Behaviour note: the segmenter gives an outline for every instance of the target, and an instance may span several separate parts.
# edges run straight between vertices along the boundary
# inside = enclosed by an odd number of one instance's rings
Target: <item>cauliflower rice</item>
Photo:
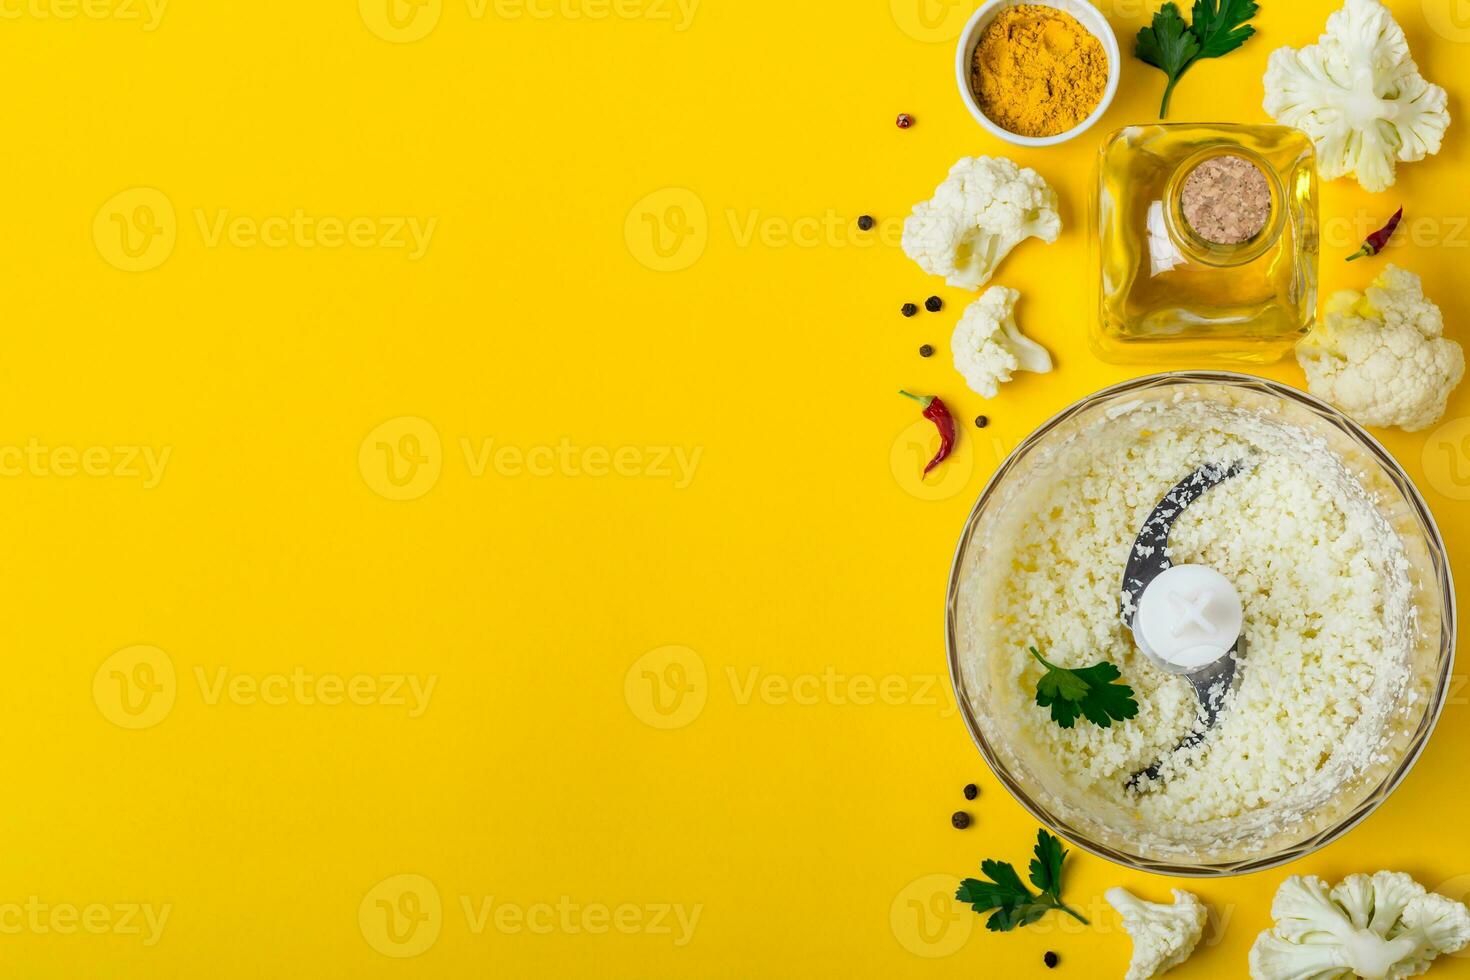
[[[962,661],[970,692],[985,688],[984,705],[971,697],[977,716],[990,714],[1012,753],[1049,785],[1050,796],[1101,815],[1114,828],[1132,822],[1167,842],[1272,833],[1324,804],[1351,775],[1384,760],[1384,732],[1395,705],[1414,700],[1409,667],[1416,634],[1406,550],[1358,479],[1318,436],[1254,412],[1207,401],[1135,403],[1080,432],[1036,467],[1026,485],[1013,491],[997,526],[980,530],[984,569],[964,580],[962,628],[976,632]],[[1178,517],[1169,542],[1172,562],[1208,564],[1233,581],[1244,605],[1244,656],[1217,727],[1194,749],[1172,751],[1195,722],[1199,702],[1187,681],[1159,669],[1136,648],[1120,617],[1122,571],[1143,521],[1163,495],[1200,464],[1251,460],[1251,469],[1209,490]],[[1042,669],[1025,651],[1033,644],[1059,667],[1085,667],[1107,659],[1118,666],[1140,705],[1137,717],[1104,729],[1082,720],[1071,730],[1059,728],[1032,698]],[[1140,793],[1124,788],[1129,776],[1163,758],[1162,777]]]

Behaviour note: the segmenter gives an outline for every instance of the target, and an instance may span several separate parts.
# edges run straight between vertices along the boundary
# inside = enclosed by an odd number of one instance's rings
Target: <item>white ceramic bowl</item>
[[[1045,147],[1063,143],[1088,130],[1104,115],[1115,97],[1121,74],[1121,57],[1117,38],[1105,16],[1087,0],[988,0],[977,9],[961,34],[956,55],[956,75],[962,99],[980,125],[996,137],[1016,145],[1031,147]],[[1027,137],[1010,132],[993,121],[982,111],[970,86],[970,76],[974,51],[983,32],[1004,9],[1024,3],[1055,8],[1071,15],[1101,42],[1109,62],[1107,86],[1099,103],[1092,113],[1077,126],[1063,133],[1046,137]]]

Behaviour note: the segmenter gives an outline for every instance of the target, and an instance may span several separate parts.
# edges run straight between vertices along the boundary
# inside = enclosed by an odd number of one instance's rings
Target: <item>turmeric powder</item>
[[[1067,131],[1083,122],[1101,101],[1108,79],[1109,61],[1100,41],[1071,15],[1059,9],[1035,4],[1024,4],[1003,9],[983,33],[974,52],[970,82],[981,110],[997,125],[1018,135],[1030,137],[1053,136]]]

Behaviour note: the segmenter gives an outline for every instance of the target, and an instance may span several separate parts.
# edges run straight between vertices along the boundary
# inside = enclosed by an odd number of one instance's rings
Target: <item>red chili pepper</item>
[[[915,395],[901,390],[901,395],[919,402],[923,407],[923,417],[934,423],[940,435],[941,443],[937,453],[924,469],[922,476],[926,476],[936,467],[951,455],[954,445],[956,432],[954,420],[949,410],[938,397]]]
[[[1403,214],[1403,208],[1399,208],[1383,228],[1368,236],[1360,250],[1348,257],[1347,261],[1353,261],[1360,258],[1374,256],[1380,253],[1386,247],[1400,222]]]

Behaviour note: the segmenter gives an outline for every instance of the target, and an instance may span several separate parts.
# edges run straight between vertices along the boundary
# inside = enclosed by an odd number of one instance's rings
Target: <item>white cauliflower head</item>
[[[1354,874],[1330,890],[1320,878],[1292,876],[1282,883],[1272,903],[1273,928],[1257,937],[1248,956],[1252,980],[1306,980],[1317,977],[1357,976],[1377,980],[1398,980],[1424,973],[1438,954],[1456,952],[1470,943],[1470,911],[1462,904],[1428,891],[1406,874],[1382,871],[1371,875]]]
[[[997,285],[989,289],[966,309],[953,334],[951,345],[955,367],[963,376],[971,389],[987,398],[996,397],[999,383],[1008,382],[1016,369],[1046,374],[1052,370],[1052,360],[1046,349],[1021,334],[1015,320],[1014,309],[1020,295],[1018,291]]]
[[[1265,111],[1282,124],[1304,130],[1317,147],[1319,172],[1325,180],[1353,174],[1367,191],[1379,192],[1394,184],[1396,161],[1413,162],[1438,152],[1449,121],[1446,90],[1423,79],[1410,55],[1404,33],[1380,0],[1347,0],[1343,8],[1332,14],[1318,43],[1298,50],[1283,47],[1271,55],[1265,77]]]
[[[1031,236],[1050,243],[1057,239],[1061,226],[1056,193],[1035,170],[1018,168],[1016,164],[1005,158],[967,157],[957,162],[931,199],[916,205],[903,227],[902,244],[904,252],[930,274],[944,276],[948,285],[979,290],[991,277],[999,264],[1014,247]]]
[[[1103,897],[1122,915],[1124,929],[1133,940],[1133,954],[1125,980],[1151,980],[1187,960],[1201,938],[1207,919],[1207,910],[1197,897],[1185,891],[1173,889],[1174,904],[1162,904],[1143,901],[1122,888],[1115,887],[1107,891]]]
[[[1424,296],[1419,276],[1390,264],[1365,292],[1343,291],[1328,300],[1325,317],[1296,347],[1297,359],[1306,372],[1309,390],[1364,424],[1377,427],[1397,426],[1415,432],[1435,424],[1444,414],[1449,395],[1465,375],[1465,358],[1460,344],[1443,338],[1443,317],[1439,308]]]

